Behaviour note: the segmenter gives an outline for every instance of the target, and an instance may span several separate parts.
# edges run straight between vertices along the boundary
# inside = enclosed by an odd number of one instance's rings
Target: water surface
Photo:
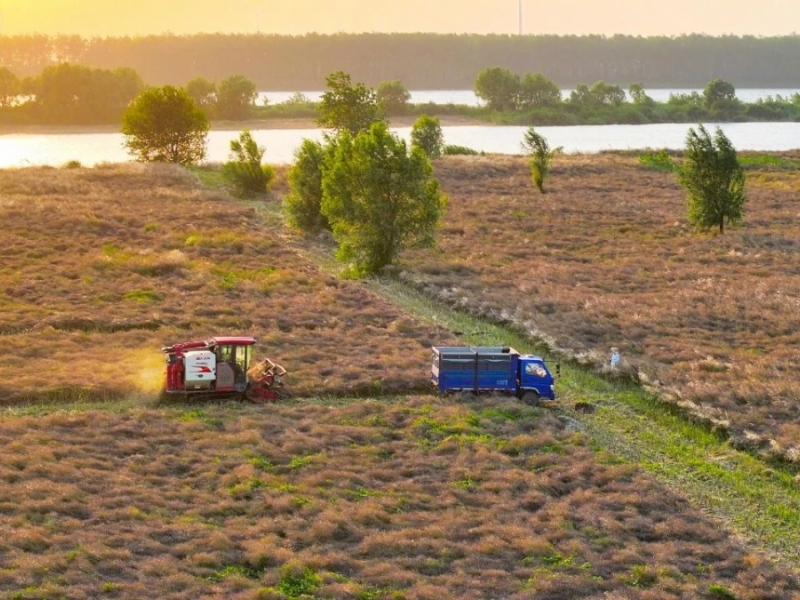
[[[62,166],[69,161],[76,160],[86,167],[105,162],[124,162],[132,159],[123,146],[123,136],[119,133],[94,133],[90,134],[0,134],[0,167],[18,167],[34,165]],[[565,153],[593,153],[608,150],[632,150],[648,148],[682,149],[691,124],[656,124],[651,125],[617,125],[537,127],[537,131],[546,137],[551,147],[562,146]],[[719,125],[738,150],[781,151],[800,148],[800,123],[727,123]],[[522,154],[521,144],[526,127],[513,126],[456,126],[442,128],[446,143],[464,146],[487,153]],[[264,162],[275,164],[293,163],[295,152],[305,138],[321,141],[324,132],[319,129],[278,129],[274,130],[255,130],[251,132],[257,143],[265,148]],[[229,159],[230,142],[238,137],[237,131],[209,131],[207,162],[223,162]],[[391,128],[397,135],[408,141],[411,127]],[[705,124],[710,131],[717,125]]]

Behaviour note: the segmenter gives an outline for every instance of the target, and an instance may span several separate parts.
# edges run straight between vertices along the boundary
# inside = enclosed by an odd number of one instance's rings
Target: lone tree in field
[[[140,162],[166,162],[188,165],[201,161],[206,155],[206,136],[209,129],[209,120],[184,89],[171,86],[164,86],[144,91],[132,101],[123,116],[122,129],[125,138],[124,145]]]
[[[524,150],[530,155],[530,170],[533,183],[542,194],[546,193],[544,189],[544,182],[550,171],[552,161],[555,156],[562,152],[562,147],[551,149],[546,139],[531,127],[525,132],[522,145]]]
[[[433,117],[423,114],[417,120],[413,125],[410,136],[412,147],[418,147],[431,159],[438,158],[442,154],[444,147],[444,139],[442,129],[438,117]]]
[[[718,126],[713,139],[701,124],[696,131],[690,127],[686,140],[683,163],[678,172],[679,182],[688,191],[688,219],[698,230],[705,231],[718,226],[720,234],[724,233],[725,224],[736,225],[741,223],[744,217],[745,191],[745,174],[738,160],[735,149]]]
[[[339,137],[333,159],[323,175],[322,212],[331,224],[334,236],[339,243],[337,259],[351,263],[351,274],[358,276],[374,273],[393,262],[402,249],[433,244],[435,231],[447,200],[440,192],[438,183],[432,176],[432,166],[424,152],[415,146],[409,153],[405,142],[392,134],[384,122],[376,122],[370,129],[355,136],[344,134]]]
[[[246,130],[240,134],[239,139],[230,141],[231,159],[222,166],[221,173],[224,179],[234,187],[234,194],[240,197],[251,197],[258,194],[264,194],[275,177],[275,169],[269,165],[262,165],[262,159],[266,148],[257,145],[250,132]]]
[[[346,131],[353,135],[369,129],[373,122],[382,120],[382,113],[375,91],[366,87],[363,83],[352,84],[350,76],[342,71],[338,71],[326,77],[326,85],[328,89],[322,96],[318,109],[320,113],[317,123],[323,127],[334,129],[338,133]]]

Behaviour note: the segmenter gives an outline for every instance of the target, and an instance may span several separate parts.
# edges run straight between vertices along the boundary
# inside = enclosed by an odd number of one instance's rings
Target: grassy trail
[[[638,386],[607,380],[570,365],[563,365],[557,385],[558,400],[554,409],[565,417],[578,421],[595,446],[639,465],[669,487],[684,495],[730,529],[796,569],[800,569],[800,486],[792,473],[769,465],[748,454],[734,449],[721,437],[679,415],[675,414]],[[451,310],[396,282],[372,280],[366,283],[368,287],[418,318],[460,333],[465,344],[510,345],[524,352],[543,352],[528,339],[509,330]],[[577,402],[587,402],[595,407],[593,414],[578,413],[573,408]]]

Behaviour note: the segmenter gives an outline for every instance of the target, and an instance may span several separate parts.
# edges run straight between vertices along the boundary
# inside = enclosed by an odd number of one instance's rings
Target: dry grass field
[[[286,233],[271,212],[205,188],[194,173],[162,166],[111,165],[88,169],[27,169],[0,171],[0,221],[3,225],[0,271],[0,337],[6,349],[0,392],[0,597],[16,600],[183,598],[410,600],[460,598],[643,600],[690,598],[747,600],[800,598],[800,579],[785,563],[774,562],[727,532],[726,527],[637,469],[597,447],[575,421],[547,408],[533,408],[499,397],[464,404],[422,395],[386,396],[385,391],[411,393],[427,384],[429,345],[458,343],[448,331],[415,320],[356,282],[342,281],[313,265],[305,241]],[[586,300],[603,296],[596,288],[576,307],[580,293],[593,288],[571,252],[583,246],[586,261],[630,264],[634,250],[610,255],[583,230],[558,231],[559,211],[581,224],[588,218],[578,195],[560,196],[568,180],[578,185],[614,169],[626,185],[640,172],[631,159],[600,157],[593,168],[588,158],[566,158],[553,175],[553,193],[543,198],[530,194],[520,159],[442,159],[436,168],[452,201],[439,252],[411,252],[405,259],[406,276],[422,279],[471,310],[519,318],[529,306],[549,307],[524,318],[566,347],[588,352],[612,340],[631,358],[633,349],[608,332],[582,329]],[[286,365],[294,400],[275,405],[164,403],[155,400],[163,372],[162,344],[224,334],[251,334],[259,339],[258,352]],[[675,368],[643,341],[637,357],[659,377]],[[631,231],[661,227],[649,208],[629,215]],[[645,181],[658,182],[677,208],[678,192],[665,176],[644,173]],[[695,239],[677,225],[676,236],[688,253]],[[511,278],[514,261],[524,261],[527,279]],[[550,235],[538,239],[544,223],[535,212],[549,212]],[[286,192],[283,172],[269,202]],[[703,245],[726,241],[700,237]],[[543,273],[552,287],[535,282]]]
[[[558,156],[543,196],[532,186],[524,157],[453,157],[437,161],[435,172],[450,200],[438,249],[405,253],[403,267],[406,280],[453,305],[504,322],[514,322],[570,355],[600,366],[608,359],[610,346],[619,347],[626,368],[638,371],[676,402],[727,430],[739,441],[800,461],[800,227],[800,172],[795,161],[787,168],[764,166],[748,170],[748,200],[745,226],[722,235],[693,233],[685,216],[685,195],[673,174],[650,171],[641,166],[635,155],[614,154]]]
[[[3,243],[0,249],[0,335],[7,349],[0,388],[0,405],[38,398],[119,398],[137,390],[151,395],[161,387],[164,368],[162,345],[220,335],[253,335],[258,339],[257,354],[283,363],[291,371],[286,383],[298,395],[402,390],[426,385],[430,345],[454,341],[448,333],[419,325],[356,284],[325,275],[297,254],[281,236],[279,229],[260,226],[255,209],[230,200],[226,194],[204,189],[195,176],[182,169],[131,164],[84,169],[21,169],[0,171],[0,221],[3,227]]]
[[[785,600],[800,597],[800,581],[792,574],[732,540],[719,525],[632,467],[588,446],[585,437],[545,411],[500,398],[459,405],[410,396],[394,401],[364,401],[333,406],[293,402],[265,407],[239,404],[137,409],[121,413],[85,410],[0,418],[0,597],[19,600],[185,598],[265,599],[322,598],[363,600],[462,599],[694,599]]]

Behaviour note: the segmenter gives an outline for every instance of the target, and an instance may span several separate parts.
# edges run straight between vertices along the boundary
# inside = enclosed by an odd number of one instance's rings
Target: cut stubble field
[[[289,368],[291,392],[299,395],[377,392],[423,387],[431,344],[453,342],[451,334],[418,324],[377,296],[355,284],[322,272],[293,250],[279,229],[260,225],[255,208],[232,201],[225,193],[204,189],[195,175],[179,168],[122,165],[83,169],[27,169],[0,171],[0,215],[4,228],[0,268],[0,333],[6,345],[16,350],[7,357],[0,394],[2,404],[45,398],[122,398],[136,391],[152,394],[162,385],[164,362],[161,346],[219,335],[253,335],[258,339],[257,358],[268,356]]]
[[[426,386],[430,344],[460,344],[447,329],[418,321],[358,283],[338,279],[309,259],[328,243],[294,236],[262,203],[243,203],[204,187],[193,172],[163,166],[107,165],[89,169],[28,169],[0,171],[0,216],[4,225],[0,285],[0,336],[7,349],[0,400],[7,408],[0,416],[0,592],[14,598],[207,598],[282,599],[306,597],[367,599],[478,598],[773,599],[800,598],[800,582],[792,569],[748,547],[680,496],[592,443],[576,422],[547,408],[531,408],[504,397],[462,403],[426,395],[390,396],[386,392],[413,392]],[[586,226],[579,195],[559,198],[561,184],[600,186],[591,176],[618,169],[626,183],[639,171],[630,158],[569,156],[554,174],[552,195],[533,196],[522,160],[502,157],[439,160],[435,169],[451,200],[438,251],[412,251],[404,259],[405,276],[471,310],[511,318],[525,314],[524,297],[538,298],[524,322],[547,315],[536,327],[566,347],[593,349],[574,315],[559,320],[560,303],[578,313],[576,285],[551,286],[534,282],[546,273],[548,284],[572,277],[570,245],[591,248],[597,239]],[[285,364],[295,399],[279,405],[161,403],[155,399],[163,372],[162,344],[223,334],[251,334],[259,339],[258,352]],[[649,209],[616,216],[635,231],[653,226],[664,216]],[[665,176],[645,174],[646,182],[659,183],[677,207],[677,191]],[[643,352],[641,368],[664,373],[660,355]],[[559,209],[581,227],[558,233],[555,221]],[[267,202],[272,208],[286,190],[284,171]],[[521,263],[528,278],[510,277]]]
[[[800,286],[799,171],[794,160],[790,169],[765,166],[748,170],[748,199],[744,227],[726,230],[725,235],[694,233],[686,220],[685,195],[674,174],[645,169],[633,153],[558,156],[543,196],[531,184],[524,157],[457,157],[437,162],[435,173],[450,200],[437,249],[406,252],[402,266],[404,280],[449,304],[518,327],[537,336],[568,357],[599,367],[607,363],[611,346],[620,348],[624,372],[639,377],[667,400],[685,407],[690,413],[731,434],[737,442],[782,458],[800,461]]]
[[[794,574],[739,544],[713,521],[630,465],[592,447],[564,421],[509,399],[497,398],[462,406],[423,396],[330,405],[294,403],[266,408],[241,405],[129,410],[121,415],[99,410],[0,419],[0,476],[4,489],[0,507],[0,592],[11,598],[220,598],[285,600],[294,598],[369,599],[558,599],[569,598],[642,600],[684,598],[785,600],[800,597],[800,583]]]

